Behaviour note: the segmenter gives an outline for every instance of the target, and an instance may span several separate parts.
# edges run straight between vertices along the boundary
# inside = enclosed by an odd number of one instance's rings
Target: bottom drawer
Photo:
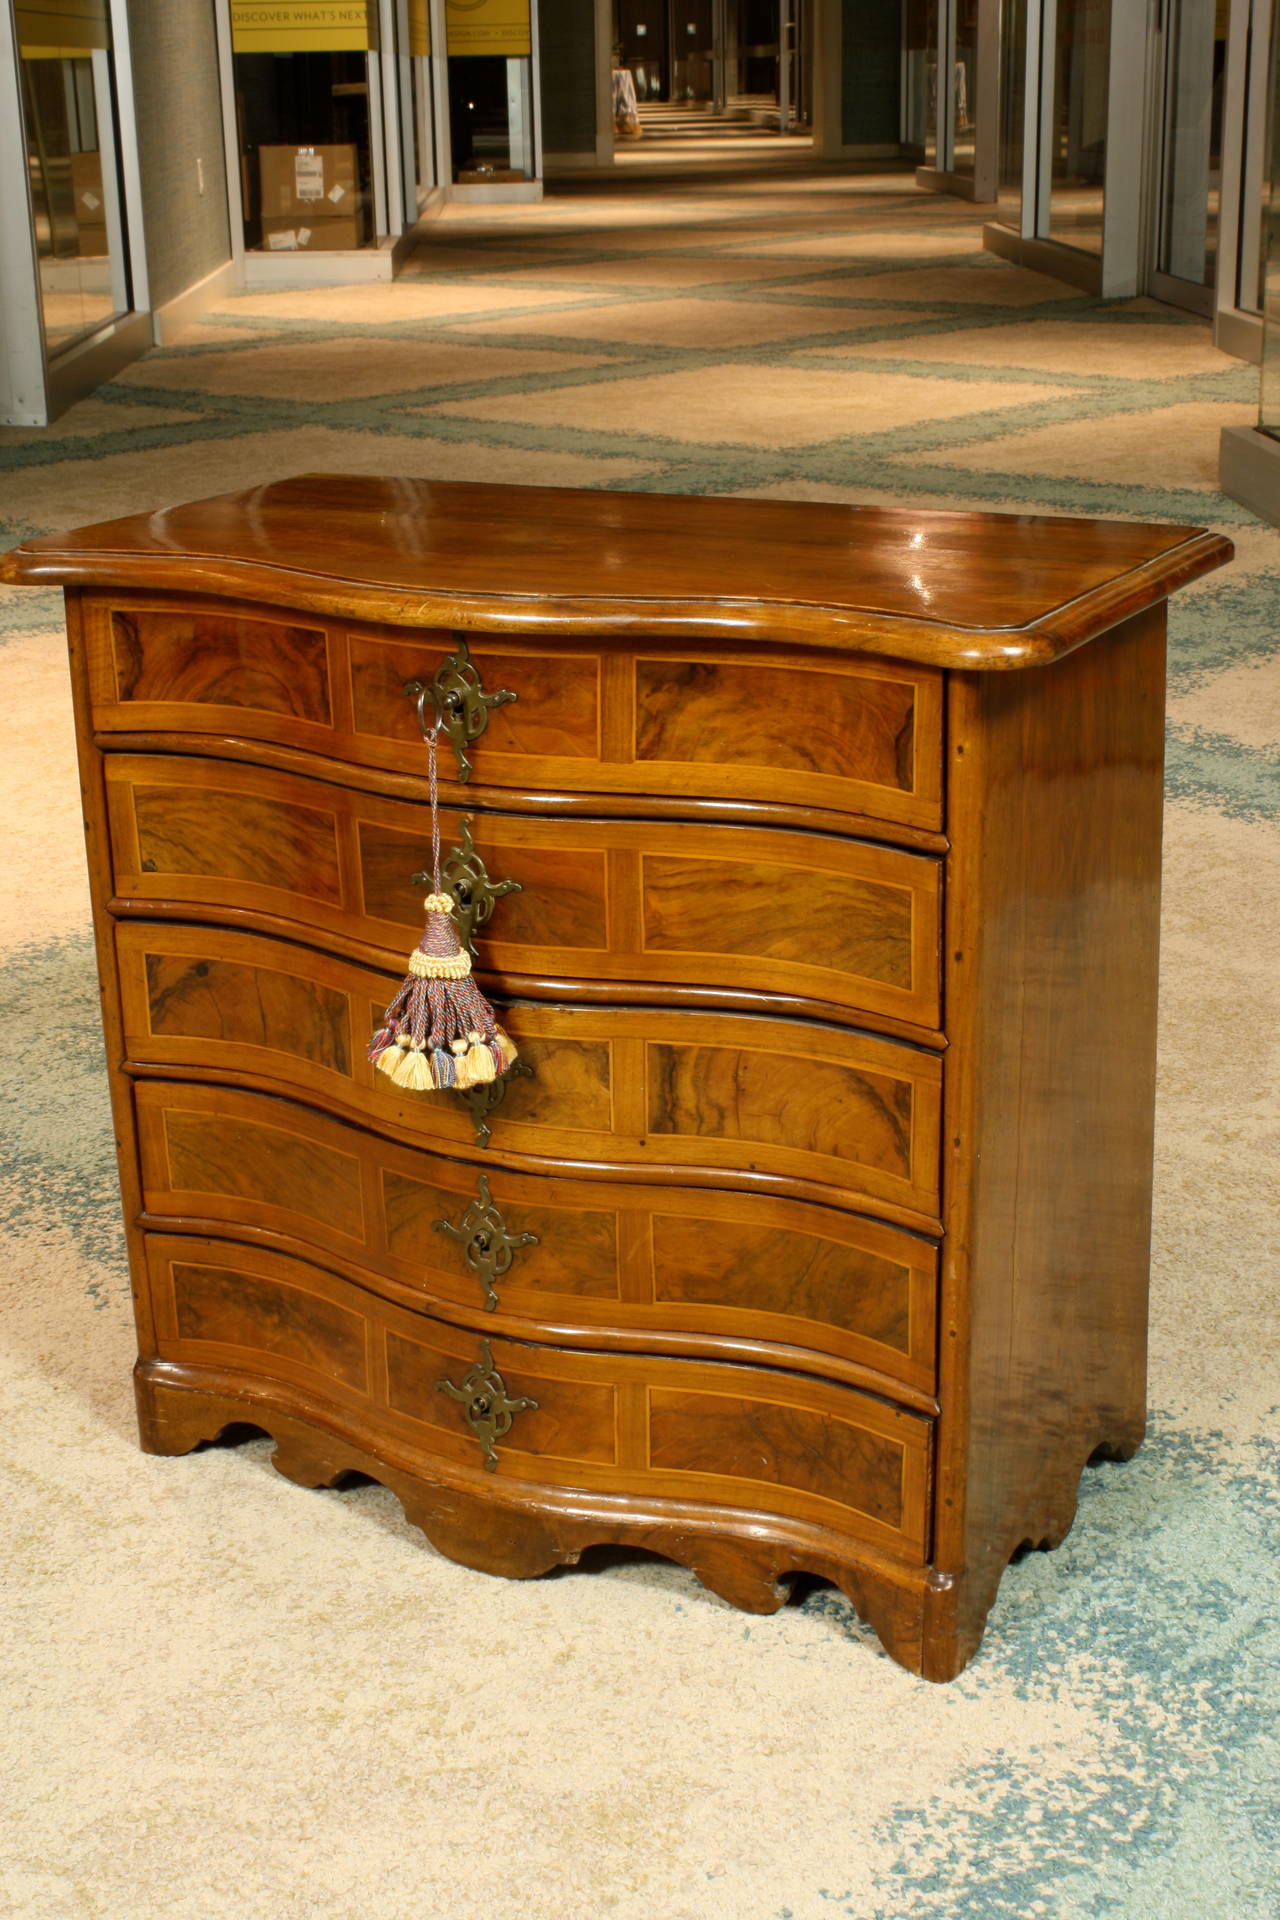
[[[228,1242],[151,1234],[146,1253],[160,1358],[225,1371],[247,1382],[277,1383],[325,1406],[354,1443],[377,1455],[380,1441],[398,1439],[455,1465],[533,1484],[705,1502],[712,1507],[761,1511],[832,1528],[918,1566],[925,1560],[932,1422],[848,1387],[755,1366],[573,1351],[484,1336],[399,1307],[305,1261]]]

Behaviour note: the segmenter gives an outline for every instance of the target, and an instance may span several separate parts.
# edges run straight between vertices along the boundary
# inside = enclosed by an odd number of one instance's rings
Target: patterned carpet
[[[1280,688],[1274,629],[1280,538],[1215,491],[1218,427],[1252,419],[1257,373],[1214,351],[1205,324],[1142,299],[1110,307],[981,252],[973,209],[916,194],[907,179],[792,166],[572,188],[534,209],[451,212],[396,285],[238,297],[44,431],[0,431],[0,537],[14,538],[313,469],[1161,518],[1228,529],[1238,561],[1175,602],[1150,1440],[1132,1464],[1092,1469],[1068,1543],[1009,1571],[980,1657],[953,1687],[929,1688],[889,1663],[840,1597],[819,1587],[766,1621],[733,1613],[677,1568],[637,1558],[517,1586],[463,1571],[433,1555],[380,1488],[307,1495],[273,1475],[265,1442],[169,1461],[136,1451],[128,1374],[133,1350],[100,1060],[58,603],[10,591],[0,603],[0,713],[9,880],[0,904],[5,1135],[3,1268],[5,1712],[0,1909],[28,1920],[416,1920],[481,1911],[497,1920],[835,1920],[1096,1920],[1246,1920],[1278,1913],[1276,1458],[1275,1064]]]

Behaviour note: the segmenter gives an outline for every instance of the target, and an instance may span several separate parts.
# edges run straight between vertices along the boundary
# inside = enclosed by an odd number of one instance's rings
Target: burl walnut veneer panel
[[[562,995],[583,980],[700,990],[703,1000],[744,993],[860,1023],[870,1011],[928,1035],[940,1025],[940,860],[838,836],[733,826],[546,819],[484,813],[468,816],[471,841],[490,884],[508,886],[483,934],[482,959],[490,984],[499,991]],[[398,971],[422,924],[423,825],[421,803],[383,799],[291,775],[211,760],[115,754],[106,764],[115,892],[122,911],[200,910],[202,916],[285,930]],[[441,821],[449,845],[459,839],[459,814],[446,808]]]
[[[730,1508],[767,1507],[818,1527],[834,1525],[919,1563],[927,1521],[926,1491],[932,1431],[930,1421],[851,1389],[772,1370],[633,1355],[582,1353],[494,1338],[489,1347],[510,1399],[527,1401],[496,1450],[495,1478],[537,1483],[551,1465],[585,1490],[655,1496],[691,1494]],[[265,1384],[332,1393],[336,1402],[431,1450],[465,1476],[476,1473],[476,1444],[440,1380],[461,1381],[476,1358],[476,1334],[399,1308],[312,1264],[260,1249],[148,1235],[147,1246],[161,1343],[169,1358],[201,1370],[227,1366]]]
[[[777,816],[842,828],[863,817],[928,832],[940,827],[943,677],[933,669],[805,650],[711,648],[653,640],[593,642],[566,634],[535,641],[470,635],[471,660],[484,685],[508,689],[516,698],[492,711],[484,742],[482,788],[507,807],[689,814],[688,801],[715,800],[720,817]],[[404,633],[320,618],[304,626],[267,605],[234,612],[224,602],[101,594],[87,600],[86,624],[97,729],[115,735],[233,736],[389,774],[421,776],[422,741],[404,684],[431,679],[457,644],[450,632]]]
[[[589,1177],[604,1168],[658,1181],[678,1177],[854,1206],[927,1230],[937,1227],[941,1063],[934,1053],[868,1033],[792,1020],[646,1007],[547,1006],[530,1002],[508,1010],[528,1072],[505,1083],[490,1150],[494,1157],[546,1171],[553,1164],[575,1165]],[[474,1145],[473,1118],[455,1096],[430,1101],[399,1090],[366,1061],[364,1047],[396,982],[287,942],[225,930],[124,920],[116,931],[127,1062],[132,1066],[217,1073],[270,1090],[285,1082],[350,1116],[454,1153]]]
[[[798,1570],[834,1580],[910,1670],[943,1681],[972,1657],[1010,1554],[1064,1537],[1087,1459],[1131,1454],[1143,1436],[1166,595],[1230,557],[1228,543],[1203,531],[1082,521],[310,476],[27,544],[0,562],[5,580],[65,585],[110,1083],[138,1320],[137,1402],[143,1446],[177,1454],[247,1422],[273,1435],[280,1471],[312,1487],[361,1471],[390,1486],[436,1547],[471,1567],[528,1578],[606,1542],[665,1552],[739,1607],[772,1612]],[[467,1095],[409,1096],[368,1065],[364,1048],[416,935],[428,838],[424,749],[406,682],[436,685],[451,728],[441,763],[450,892],[522,1057],[510,1078]]]
[[[526,1337],[682,1352],[700,1347],[724,1357],[759,1358],[770,1345],[789,1365],[910,1394],[911,1404],[928,1407],[934,1382],[936,1254],[931,1242],[857,1214],[759,1195],[516,1174],[481,1153],[466,1161],[407,1147],[292,1102],[220,1085],[140,1081],[135,1096],[147,1220],[249,1236],[321,1259],[403,1303],[468,1315],[473,1326]],[[535,1235],[487,1287],[479,1237],[496,1232],[478,1198],[482,1180],[510,1237]],[[477,1209],[465,1233],[445,1233],[438,1222],[461,1224]]]

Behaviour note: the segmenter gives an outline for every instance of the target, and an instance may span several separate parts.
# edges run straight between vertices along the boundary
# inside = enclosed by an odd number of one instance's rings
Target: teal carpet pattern
[[[0,1374],[8,1416],[2,1480],[5,1713],[0,1774],[10,1835],[0,1853],[0,1910],[28,1920],[430,1920],[472,1910],[519,1920],[1266,1920],[1280,1912],[1280,1525],[1275,978],[1280,942],[1280,536],[1216,491],[1218,430],[1254,418],[1257,372],[1215,351],[1204,323],[1144,299],[1108,305],[982,252],[973,208],[915,193],[906,177],[789,166],[655,184],[639,175],[566,187],[538,208],[450,211],[397,283],[234,297],[44,431],[0,430],[0,541],[313,470],[1168,520],[1225,529],[1238,559],[1174,601],[1171,623],[1165,914],[1149,1438],[1134,1462],[1090,1468],[1068,1541],[1010,1568],[979,1657],[954,1686],[934,1689],[894,1668],[840,1595],[811,1582],[773,1619],[734,1614],[677,1567],[624,1555],[532,1584],[491,1581],[436,1557],[380,1488],[306,1495],[271,1472],[267,1442],[164,1461],[136,1451],[129,1381],[133,1336],[116,1204],[57,597],[11,591],[0,597],[0,752],[10,879],[0,904]]]

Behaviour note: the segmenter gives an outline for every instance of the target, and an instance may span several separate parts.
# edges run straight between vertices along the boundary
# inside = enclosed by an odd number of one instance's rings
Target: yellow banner
[[[17,34],[23,58],[78,58],[93,50],[109,49],[111,43],[107,0],[20,0],[16,10]]]
[[[531,52],[530,0],[447,0],[446,11],[447,46],[449,55],[497,55],[509,57],[529,56]]]
[[[412,57],[428,57],[431,51],[429,9],[429,0],[408,0],[408,51]]]
[[[237,53],[363,51],[377,46],[375,0],[232,0],[231,14],[233,50]]]

